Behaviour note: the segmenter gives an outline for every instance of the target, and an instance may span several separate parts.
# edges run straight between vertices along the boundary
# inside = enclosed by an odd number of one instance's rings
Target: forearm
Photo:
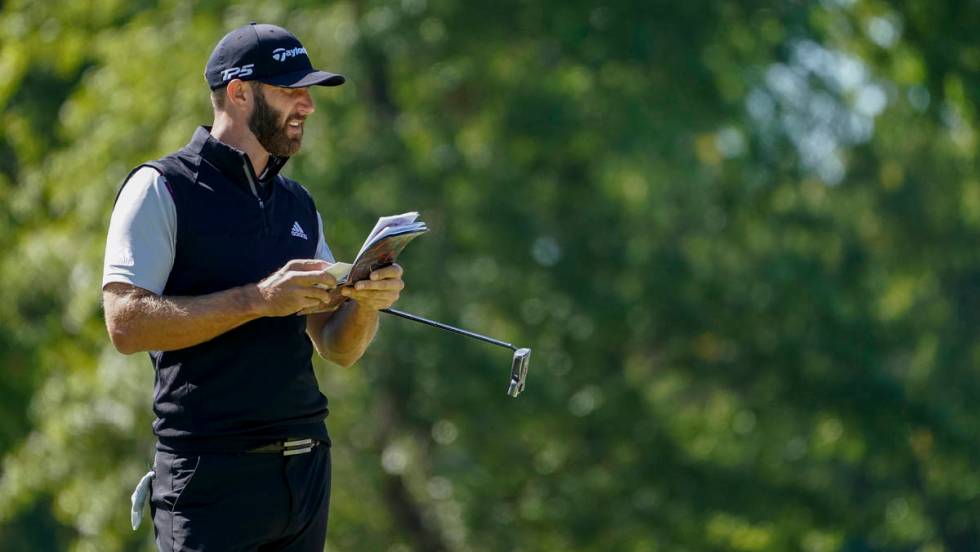
[[[319,332],[320,342],[317,348],[321,355],[332,362],[344,366],[350,366],[361,358],[376,334],[379,322],[378,311],[361,305],[355,301],[351,300],[344,303],[341,308],[328,319]]]
[[[141,351],[165,351],[185,348],[205,342],[260,316],[255,308],[256,304],[254,286],[244,286],[201,296],[188,297],[180,296],[159,296],[146,291],[138,292],[112,293],[111,289],[106,290],[107,324],[113,343],[119,351],[128,354]]]
[[[405,284],[401,279],[403,271],[399,265],[392,264],[372,272],[368,279],[359,281],[353,286],[344,286],[338,290],[341,295],[349,299],[335,313],[314,315],[307,319],[307,331],[319,354],[330,361],[343,366],[350,366],[361,358],[377,332],[379,320],[379,310],[391,306],[398,298]]]

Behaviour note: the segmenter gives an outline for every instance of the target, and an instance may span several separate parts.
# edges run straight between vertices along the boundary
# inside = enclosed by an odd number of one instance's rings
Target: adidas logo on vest
[[[308,240],[308,237],[301,227],[298,222],[294,222],[291,231],[291,235],[295,237],[299,237],[305,240]]]

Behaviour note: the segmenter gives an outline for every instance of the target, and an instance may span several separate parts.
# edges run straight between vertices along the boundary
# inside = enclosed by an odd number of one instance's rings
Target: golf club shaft
[[[513,345],[485,336],[438,322],[430,320],[402,311],[390,308],[380,309],[383,312],[417,322],[466,336],[515,351],[517,349]]]

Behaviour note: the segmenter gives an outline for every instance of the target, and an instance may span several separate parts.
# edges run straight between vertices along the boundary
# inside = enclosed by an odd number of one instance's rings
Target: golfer
[[[216,46],[204,70],[214,110],[214,126],[198,128],[188,144],[176,152],[133,169],[119,192],[111,218],[104,265],[103,292],[107,327],[113,344],[121,353],[149,352],[155,371],[153,431],[157,437],[150,501],[158,550],[238,550],[322,551],[325,543],[331,481],[330,441],[325,425],[328,402],[318,389],[311,361],[312,349],[335,364],[349,366],[361,357],[378,328],[378,310],[393,305],[403,287],[401,268],[395,265],[377,270],[354,288],[336,288],[336,280],[325,271],[334,260],[323,236],[323,220],[306,188],[281,174],[284,165],[301,147],[305,121],[315,110],[309,86],[338,86],[345,77],[314,69],[304,47],[294,35],[277,26],[253,23],[231,31]],[[336,216],[336,206],[325,215]]]

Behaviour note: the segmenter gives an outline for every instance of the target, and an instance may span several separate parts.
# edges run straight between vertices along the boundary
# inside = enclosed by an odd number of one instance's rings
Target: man
[[[150,499],[157,545],[160,550],[324,550],[330,489],[330,441],[324,424],[328,403],[318,389],[311,362],[312,349],[336,364],[349,366],[361,357],[378,328],[378,310],[393,305],[403,287],[401,267],[394,265],[374,271],[368,280],[340,289],[326,270],[334,260],[324,239],[322,219],[305,188],[278,173],[289,158],[301,148],[304,120],[315,111],[308,86],[340,86],[345,77],[314,69],[298,38],[278,26],[251,23],[227,34],[214,49],[205,70],[214,108],[214,126],[199,128],[184,149],[136,168],[122,186],[111,218],[104,269],[103,290],[107,327],[115,348],[126,354],[148,350],[155,368],[154,431],[158,439]]]

